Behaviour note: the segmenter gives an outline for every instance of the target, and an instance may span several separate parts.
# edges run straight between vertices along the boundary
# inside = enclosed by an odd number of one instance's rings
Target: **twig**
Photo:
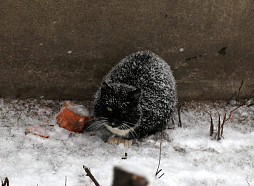
[[[220,137],[220,128],[221,124],[220,119],[220,114],[218,113],[219,118],[218,123],[218,127],[217,136],[217,140],[218,140],[222,139]]]
[[[161,137],[160,142],[160,146],[159,159],[158,165],[155,175],[156,177],[161,170],[159,170],[161,161],[161,157],[162,145],[162,136],[163,132],[161,130]]]
[[[120,159],[125,159],[123,160],[127,159],[127,153],[125,153],[125,156]]]
[[[155,176],[157,176],[162,170],[161,168],[158,172],[157,170]]]
[[[178,127],[182,127],[181,116],[181,112],[180,114],[181,110],[181,103],[178,107],[178,116],[179,120],[178,123]]]
[[[67,176],[65,176],[65,186],[67,186]]]
[[[230,101],[235,97],[235,95],[237,95],[236,100],[239,98],[240,92],[243,85],[243,80],[241,81],[241,84],[237,91],[229,99],[227,102],[228,105]],[[237,95],[238,94],[238,95]]]
[[[208,112],[208,113],[210,116],[210,122],[211,120],[210,127],[210,136],[212,136],[214,132],[213,118],[212,117],[211,113]]]
[[[226,118],[226,114],[225,112],[223,119],[223,121],[221,125],[221,134],[220,134],[222,138],[223,134],[223,128]]]
[[[164,173],[158,178],[159,180],[164,174]]]
[[[159,160],[157,169],[155,175],[156,177],[162,170],[161,168],[160,170],[161,159],[162,149],[162,145],[163,131],[164,126],[165,122],[164,124],[165,121],[165,119],[162,125],[161,132],[160,145]],[[160,179],[164,174],[164,173],[159,177]]]
[[[89,169],[85,166],[83,164],[83,169],[85,170],[86,174],[86,176],[90,177],[90,178],[94,183],[96,186],[100,186],[96,179],[94,177],[91,173]]]
[[[237,107],[230,111],[229,117],[227,118],[223,124],[224,125],[231,119],[233,112],[234,112],[238,109],[244,105],[242,104],[238,106]]]
[[[244,99],[244,100],[240,102],[238,99],[240,95],[241,90],[243,85],[243,79],[239,88],[235,93],[229,100],[227,103],[229,103],[232,98],[236,95],[237,95],[236,99],[240,104],[232,110],[230,112],[228,118],[227,117],[227,113],[225,113],[223,119],[222,123],[221,123],[219,111],[218,114],[219,117],[218,122],[218,127],[217,132],[214,137],[215,140],[217,136],[217,140],[220,140],[223,136],[223,132],[224,126],[231,118],[234,112],[241,107],[245,105],[246,105],[247,102],[252,99],[252,97],[254,94],[254,88],[253,90],[247,99]],[[212,136],[214,132],[213,129],[213,121],[211,113],[208,112],[208,113],[210,116],[211,123],[210,128],[210,136]],[[254,103],[250,103],[247,107],[254,105]]]
[[[246,177],[247,184],[250,186],[250,184],[248,180],[248,177]]]
[[[9,186],[9,181],[7,177],[6,177],[4,181],[5,182],[1,181],[2,182],[2,186]]]
[[[254,95],[254,88],[251,93],[248,97],[244,104],[246,104],[246,102],[248,102],[251,98],[252,100],[252,96]]]
[[[241,82],[240,88],[239,86],[238,93],[236,99],[236,101],[239,101],[238,99],[239,99],[240,94],[243,84],[243,79]]]

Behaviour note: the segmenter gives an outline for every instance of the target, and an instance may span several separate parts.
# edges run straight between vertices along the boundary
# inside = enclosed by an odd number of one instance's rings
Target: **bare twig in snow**
[[[158,178],[159,180],[164,174],[164,173]]]
[[[212,117],[211,113],[207,113],[210,115],[210,136],[212,136],[214,132],[213,118]]]
[[[181,116],[181,104],[179,104],[178,109],[178,117],[179,121],[178,122],[178,127],[182,127]]]
[[[162,143],[163,131],[164,123],[163,123],[161,131],[160,145],[159,160],[157,169],[155,175],[156,177],[162,170],[161,168],[160,170],[161,158],[162,147]],[[164,175],[164,173],[163,173],[159,178],[162,178],[160,177]]]
[[[244,104],[245,104],[250,100],[251,100],[254,94],[254,88],[251,93],[247,99]]]
[[[247,184],[250,186],[250,184],[248,180],[248,177],[246,177]]]
[[[2,186],[9,186],[9,181],[7,177],[6,177],[4,181],[0,181],[2,182]]]
[[[90,178],[96,186],[100,186],[96,179],[94,177],[91,173],[89,169],[85,166],[83,164],[83,169],[85,170],[86,174],[86,176],[90,177]]]
[[[227,102],[228,105],[232,99],[237,95],[236,100],[237,102],[243,85],[243,81],[242,79],[241,84],[237,91],[231,96]]]
[[[225,122],[226,118],[226,114],[225,112],[223,119],[223,121],[221,125],[221,134],[220,134],[222,138],[223,134],[223,129]]]
[[[233,112],[234,112],[238,109],[244,105],[240,105],[238,106],[232,110],[231,110],[228,118],[224,120],[226,121],[222,124],[224,125],[231,119]]]
[[[239,101],[240,94],[243,84],[243,79],[241,82],[240,88],[239,86],[238,93],[236,99],[236,101]]]
[[[220,137],[220,128],[221,124],[220,119],[220,114],[218,113],[219,120],[218,121],[218,127],[217,136],[217,140],[218,140],[222,139]]]
[[[252,99],[252,97],[254,94],[254,88],[253,90],[247,99],[244,100],[240,102],[238,99],[240,97],[240,93],[243,85],[243,79],[239,88],[235,93],[229,100],[227,103],[229,103],[233,97],[234,98],[237,94],[236,101],[240,103],[239,105],[232,110],[230,112],[228,117],[227,118],[227,113],[225,113],[223,119],[222,124],[220,118],[220,114],[218,113],[219,118],[218,121],[218,127],[217,132],[214,137],[215,140],[217,136],[217,140],[220,140],[223,135],[224,126],[231,118],[234,112],[243,106],[247,104],[248,101]],[[208,113],[210,116],[211,123],[210,128],[210,136],[212,136],[214,131],[213,130],[213,121],[211,113],[208,112]],[[247,107],[254,105],[254,103],[250,103]]]
[[[123,160],[127,159],[127,153],[125,153],[125,156],[120,159],[125,159]]]

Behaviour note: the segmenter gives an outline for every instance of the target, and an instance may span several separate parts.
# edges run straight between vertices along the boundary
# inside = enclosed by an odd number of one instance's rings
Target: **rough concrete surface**
[[[179,100],[228,99],[239,87],[243,79],[242,96],[248,96],[254,87],[254,4],[252,0],[226,1],[212,0],[148,0],[137,1],[132,0],[124,1],[114,0],[106,1],[102,0],[90,1],[75,0],[71,1],[63,0],[25,0],[21,1],[15,0],[1,0],[0,6],[0,96],[5,97],[15,97],[22,98],[33,97],[37,98],[43,96],[48,99],[77,99],[91,100],[103,77],[108,71],[124,57],[139,50],[151,50],[166,60],[171,67],[177,80]]]

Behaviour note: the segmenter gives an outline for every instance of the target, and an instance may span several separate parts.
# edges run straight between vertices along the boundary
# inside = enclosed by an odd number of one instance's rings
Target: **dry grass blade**
[[[226,114],[225,112],[223,119],[223,121],[221,125],[221,134],[220,134],[222,138],[223,134],[223,130],[224,124],[226,120]]]
[[[213,118],[212,117],[211,113],[208,113],[210,117],[210,136],[212,136],[214,132]]]
[[[221,139],[220,134],[221,121],[220,120],[220,114],[218,113],[219,120],[218,121],[218,127],[217,136],[217,140],[220,140]]]

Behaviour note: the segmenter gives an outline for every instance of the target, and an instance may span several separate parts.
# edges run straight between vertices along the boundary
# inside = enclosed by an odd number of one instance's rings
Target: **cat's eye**
[[[122,113],[125,114],[128,112],[125,110],[123,110]]]
[[[109,107],[107,107],[107,110],[111,112],[113,111],[113,109]]]

